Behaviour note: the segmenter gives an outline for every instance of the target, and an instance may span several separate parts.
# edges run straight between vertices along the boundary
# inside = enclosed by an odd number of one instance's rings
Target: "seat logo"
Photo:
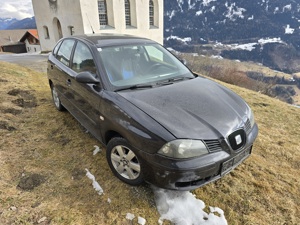
[[[237,146],[240,145],[242,142],[242,138],[240,134],[236,136],[235,137],[236,144]]]

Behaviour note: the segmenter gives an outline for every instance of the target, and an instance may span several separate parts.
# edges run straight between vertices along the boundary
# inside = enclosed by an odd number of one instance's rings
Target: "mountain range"
[[[0,18],[0,30],[6,30],[23,29],[36,29],[36,25],[35,18],[33,17],[29,18],[27,18],[20,20],[15,19],[17,18]]]
[[[203,54],[209,50],[221,57],[242,60],[249,60],[261,63],[275,69],[291,73],[300,71],[300,9],[300,0],[228,0],[224,1],[218,0],[169,0],[164,2],[165,45],[176,50],[192,52]]]

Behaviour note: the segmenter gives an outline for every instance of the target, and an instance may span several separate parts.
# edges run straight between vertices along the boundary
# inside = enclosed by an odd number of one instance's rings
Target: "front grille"
[[[204,140],[204,142],[207,147],[210,153],[211,152],[215,152],[220,151],[222,150],[221,145],[219,141],[220,140]]]
[[[244,126],[244,128],[246,133],[249,134],[251,130],[251,124],[249,119],[248,118]]]

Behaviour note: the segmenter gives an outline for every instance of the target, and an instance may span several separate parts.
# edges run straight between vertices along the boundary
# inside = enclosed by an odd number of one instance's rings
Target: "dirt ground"
[[[150,186],[146,184],[138,187],[132,187],[123,183],[114,177],[107,164],[105,154],[105,148],[95,139],[67,112],[58,112],[53,105],[47,81],[46,74],[11,64],[0,62],[1,73],[0,82],[0,224],[137,224],[137,217],[132,222],[125,218],[128,212],[146,219],[148,224],[158,224],[159,214],[156,207],[153,192]],[[300,212],[300,183],[299,179],[300,159],[299,141],[300,137],[300,113],[299,109],[257,93],[233,86],[227,85],[245,99],[253,109],[260,131],[259,136],[254,146],[253,154],[241,165],[222,179],[216,182],[197,189],[193,193],[198,199],[202,199],[208,206],[217,206],[224,210],[229,225],[252,224],[262,225],[279,224],[295,225],[300,224],[299,216]],[[93,189],[91,180],[87,178],[85,168],[90,171],[104,190],[104,194],[100,195]],[[100,146],[103,151],[93,156],[94,145]],[[170,223],[165,220],[164,225]]]

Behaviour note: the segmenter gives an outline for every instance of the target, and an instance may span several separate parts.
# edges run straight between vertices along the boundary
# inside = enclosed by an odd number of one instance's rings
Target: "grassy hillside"
[[[0,86],[0,224],[70,224],[132,224],[125,218],[128,212],[145,218],[148,224],[157,224],[159,217],[156,207],[152,190],[148,185],[133,187],[126,185],[113,176],[106,162],[104,147],[102,152],[93,156],[94,145],[102,146],[99,142],[89,135],[67,111],[63,113],[56,111],[52,103],[50,92],[45,74],[39,73],[14,65],[0,62],[1,71]],[[300,181],[299,177],[300,161],[300,109],[291,106],[279,101],[251,91],[233,86],[226,85],[240,95],[249,103],[253,110],[260,130],[259,136],[254,146],[253,155],[231,173],[215,183],[196,189],[193,193],[209,206],[217,206],[224,210],[229,225],[252,224],[262,225],[277,224],[300,224],[300,195]],[[91,172],[104,190],[104,195],[98,195],[92,186],[91,181],[85,176],[86,168]],[[133,224],[137,224],[136,218]]]
[[[297,86],[297,83],[292,84],[282,83],[277,83],[282,79],[288,81],[293,78],[294,74],[293,75],[273,70],[267,67],[251,62],[242,62],[225,59],[220,60],[220,59],[196,55],[190,54],[182,54],[178,57],[185,59],[189,68],[196,72],[216,79],[221,80],[227,83],[232,84],[263,93],[267,94],[269,96],[275,97],[283,101],[293,104],[300,105],[300,90]],[[248,77],[247,73],[259,74],[270,81],[267,82],[262,80],[262,77],[258,78],[255,80]],[[286,90],[290,88],[296,93],[295,95],[287,92]],[[281,86],[280,91],[274,91],[280,86]]]

